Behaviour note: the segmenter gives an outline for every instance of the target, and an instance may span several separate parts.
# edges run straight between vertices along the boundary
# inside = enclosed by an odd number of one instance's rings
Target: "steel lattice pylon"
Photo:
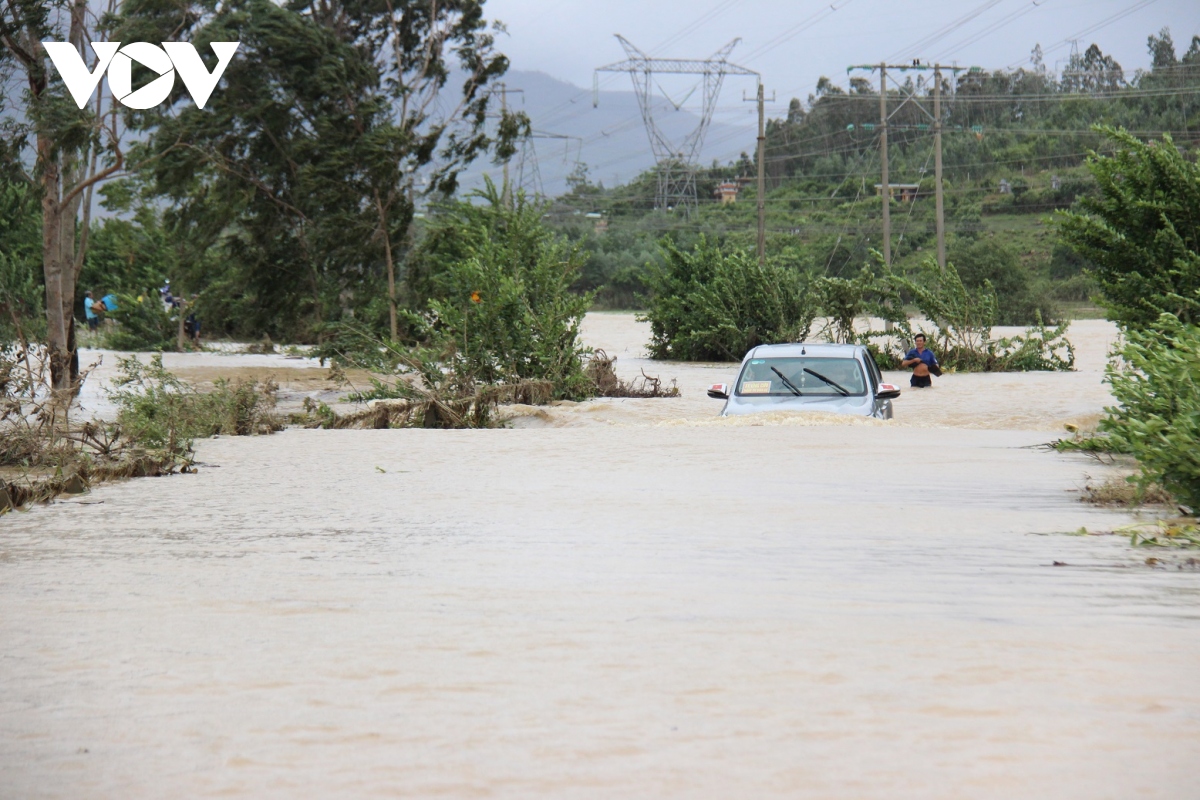
[[[707,59],[673,59],[651,58],[618,34],[617,38],[628,56],[626,60],[597,68],[594,77],[594,106],[598,104],[599,94],[598,76],[600,72],[628,72],[631,76],[657,167],[657,186],[655,204],[657,208],[681,208],[688,214],[697,203],[695,176],[697,160],[716,105],[717,99],[726,74],[756,76],[756,72],[729,62],[726,58],[741,39],[734,39]],[[678,145],[671,141],[654,122],[651,100],[654,73],[663,74],[693,74],[703,76],[703,104],[698,126]]]
[[[531,130],[521,143],[518,158],[516,187],[530,197],[542,199],[545,195],[535,143],[536,139],[562,140],[566,142],[575,141],[581,148],[583,140],[579,137],[536,130]],[[568,150],[564,152],[564,162],[569,153],[569,143]]]

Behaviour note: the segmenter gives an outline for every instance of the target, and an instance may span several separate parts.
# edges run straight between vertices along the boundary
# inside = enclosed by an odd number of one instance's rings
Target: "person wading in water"
[[[926,341],[924,334],[917,334],[914,338],[915,347],[908,351],[902,363],[903,367],[913,367],[913,373],[909,384],[915,388],[924,388],[931,387],[932,383],[931,374],[940,376],[941,372],[935,355],[925,347]]]

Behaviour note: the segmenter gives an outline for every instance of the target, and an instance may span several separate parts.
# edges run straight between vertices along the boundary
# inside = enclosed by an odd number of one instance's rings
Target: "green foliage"
[[[997,303],[995,323],[999,325],[1024,325],[1033,323],[1041,318],[1052,319],[1057,316],[1057,311],[1045,293],[1038,291],[1038,285],[1013,248],[989,239],[983,239],[972,242],[964,241],[951,249],[948,257],[955,265],[964,285],[970,289],[978,290],[989,284],[995,292]]]
[[[158,351],[175,348],[178,336],[178,323],[163,306],[158,294],[154,293],[146,295],[117,294],[118,309],[108,312],[107,317],[116,324],[111,327],[105,324],[103,339],[105,347],[115,350],[130,351]]]
[[[315,340],[326,325],[346,318],[377,327],[387,318],[388,269],[397,272],[413,215],[411,183],[417,170],[430,177],[432,191],[452,193],[462,167],[495,144],[500,156],[527,127],[521,115],[506,114],[495,139],[488,133],[489,85],[507,69],[478,1],[324,5],[246,0],[218,4],[140,0],[124,4],[113,39],[193,41],[203,53],[209,41],[241,41],[241,48],[204,110],[194,106],[178,88],[168,105],[129,117],[147,135],[136,156],[144,166],[138,176],[152,195],[165,202],[163,226],[185,253],[173,278],[188,294],[199,293],[208,329],[257,338],[265,333],[282,340]]]
[[[864,266],[854,278],[843,278],[823,276],[812,280],[812,285],[819,311],[826,321],[818,337],[837,343],[861,342],[865,344],[878,332],[857,332],[855,326],[856,320],[863,317],[875,317],[900,326],[902,332],[908,332],[908,323],[894,277],[885,269],[878,273],[869,266]],[[879,254],[874,254],[877,267],[883,263]]]
[[[651,272],[646,282],[651,293],[645,318],[650,321],[652,334],[649,349],[653,358],[684,360],[740,360],[749,349],[761,344],[801,341],[807,337],[816,314],[816,302],[797,271],[772,264],[760,266],[755,257],[740,250],[725,251],[702,237],[691,252],[683,251],[668,240],[663,241],[664,266]]]
[[[935,329],[930,342],[943,366],[959,369],[982,369],[986,361],[987,344],[997,313],[997,298],[990,282],[985,279],[980,287],[971,290],[965,285],[953,263],[948,263],[943,270],[932,257],[924,265],[923,275],[915,279],[896,277],[897,283],[911,298],[923,316],[933,324]]]
[[[40,214],[35,194],[26,185],[7,181],[0,177],[0,345],[23,338],[27,341],[39,341],[45,332],[44,290],[42,278]]]
[[[995,340],[991,339],[991,329],[997,314],[998,302],[989,280],[984,279],[981,286],[972,290],[965,285],[953,263],[948,262],[943,271],[932,258],[927,261],[921,278],[913,279],[896,276],[892,279],[900,289],[910,296],[922,315],[935,326],[930,343],[943,367],[959,371],[1068,371],[1074,369],[1074,349],[1065,336],[1069,323],[1064,322],[1051,331],[1046,328],[1039,313],[1035,310],[1035,323],[1022,335]]]
[[[583,373],[584,348],[579,341],[579,325],[591,302],[591,297],[570,292],[580,273],[583,256],[542,224],[542,207],[519,194],[509,207],[489,182],[487,190],[477,196],[484,204],[461,203],[445,222],[455,228],[465,221],[470,227],[462,232],[463,255],[432,277],[438,291],[424,320],[430,341],[446,350],[445,366],[467,384],[513,384],[529,380],[550,381],[558,398],[582,399],[592,393],[591,383]]]
[[[1191,325],[1200,322],[1200,209],[1200,165],[1183,157],[1168,134],[1159,142],[1143,143],[1125,131],[1105,127],[1103,131],[1118,148],[1112,156],[1093,154],[1089,159],[1089,167],[1100,187],[1101,195],[1080,200],[1081,211],[1062,215],[1059,225],[1063,240],[1096,266],[1094,274],[1110,317],[1121,324],[1141,329],[1154,324],[1163,312]]]
[[[1063,322],[1050,331],[1044,326],[1039,314],[1034,325],[1026,329],[1025,334],[988,343],[989,360],[984,368],[988,371],[1070,371],[1074,369],[1075,360],[1074,347],[1065,336],[1070,322]]]
[[[137,205],[131,219],[108,217],[93,225],[90,233],[88,249],[78,283],[79,298],[89,289],[97,299],[109,293],[137,295],[155,291],[166,278],[179,275],[179,254],[153,205]]]
[[[223,380],[217,381],[212,391],[201,393],[190,387],[164,368],[161,354],[156,354],[146,364],[133,357],[119,359],[120,373],[107,393],[117,407],[117,422],[122,436],[144,447],[178,455],[188,453],[195,438],[217,435],[248,435],[272,433],[282,427],[273,414],[275,388],[270,382],[260,387],[255,381],[233,383]]]
[[[463,201],[440,206],[412,260],[410,302],[422,297],[420,306],[405,313],[406,326],[415,346],[384,341],[365,328],[348,322],[329,326],[316,354],[335,363],[394,377],[394,384],[375,380],[371,390],[354,398],[360,400],[392,398],[453,403],[469,397],[481,400],[476,411],[502,396],[483,388],[546,384],[551,398],[582,399],[595,393],[593,384],[582,371],[586,350],[579,342],[579,327],[592,296],[571,291],[579,278],[583,257],[579,249],[546,227],[542,220],[544,207],[519,193],[510,201],[489,181],[484,189]]]
[[[1143,486],[1155,481],[1194,511],[1200,511],[1200,326],[1183,322],[1169,314],[1162,314],[1150,330],[1127,329],[1125,345],[1119,351],[1125,362],[1122,366],[1110,365],[1107,377],[1119,406],[1108,409],[1109,416],[1101,421],[1100,429],[1109,434],[1119,448],[1134,455],[1142,468],[1138,481]]]

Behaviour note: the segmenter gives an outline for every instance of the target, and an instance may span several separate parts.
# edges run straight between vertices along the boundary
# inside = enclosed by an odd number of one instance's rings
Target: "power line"
[[[921,52],[945,36],[963,26],[997,5],[1004,0],[986,0],[982,4],[938,30],[899,50],[888,56],[885,60],[890,61],[919,56]]]
[[[1158,0],[1140,0],[1135,4],[1073,34],[1042,50],[1043,56],[1060,49],[1070,44],[1074,41],[1089,35],[1123,18],[1140,10],[1157,1]],[[1005,69],[1012,70],[1024,64],[1027,60],[1023,59],[1012,63]]]
[[[940,59],[945,59],[968,46],[977,42],[999,29],[1006,26],[1017,19],[1039,8],[1051,0],[1032,0],[1029,4],[1007,15],[946,49],[935,58]]]
[[[755,59],[767,53],[790,40],[800,33],[812,27],[821,21],[847,5],[854,0],[840,0],[825,6],[796,25],[755,49],[742,59],[747,62]]]

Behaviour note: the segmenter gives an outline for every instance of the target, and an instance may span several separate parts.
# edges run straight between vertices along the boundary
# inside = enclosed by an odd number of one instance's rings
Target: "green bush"
[[[910,296],[922,315],[936,327],[930,342],[942,366],[962,370],[983,370],[986,363],[987,346],[997,313],[997,301],[995,291],[986,279],[977,289],[966,286],[954,264],[948,261],[944,269],[940,268],[934,259],[930,258],[923,264],[923,271],[917,279],[896,277],[895,282]]]
[[[0,251],[0,345],[18,341],[39,341],[46,335],[46,321],[43,299],[44,290],[30,261],[21,259]]]
[[[1118,148],[1112,156],[1091,155],[1088,166],[1101,190],[1098,195],[1080,198],[1080,213],[1062,213],[1059,227],[1063,239],[1078,255],[1096,265],[1093,272],[1111,320],[1134,327],[1151,327],[1163,312],[1191,324],[1200,323],[1200,224],[1200,165],[1184,156],[1166,133],[1161,142],[1141,142],[1125,131],[1099,127]]]
[[[1125,331],[1126,341],[1120,352],[1125,364],[1109,366],[1107,379],[1119,406],[1107,409],[1110,415],[1101,421],[1100,430],[1108,433],[1121,450],[1131,453],[1142,467],[1138,481],[1143,487],[1155,481],[1195,512],[1200,511],[1200,326],[1182,323],[1172,315],[1162,314],[1154,329]]]
[[[583,373],[584,348],[579,340],[579,326],[591,303],[591,294],[574,294],[570,288],[578,278],[582,263],[582,253],[544,226],[542,220],[543,206],[518,195],[510,207],[494,192],[482,196],[489,203],[481,209],[488,220],[462,237],[467,244],[462,257],[447,264],[432,279],[437,291],[423,320],[424,338],[444,352],[443,365],[470,390],[476,385],[514,384],[531,380],[553,383],[555,398],[580,399],[591,395],[591,384]]]
[[[231,435],[249,435],[270,433],[282,427],[273,414],[275,386],[269,383],[261,386],[254,381],[231,383],[220,379],[211,392],[198,392],[165,369],[160,352],[152,356],[148,364],[131,357],[119,359],[120,373],[108,395],[118,408],[117,423],[122,438],[143,447],[180,456],[190,450],[193,439],[220,434]]]
[[[997,300],[995,322],[999,325],[1028,325],[1040,319],[1055,319],[1059,314],[1047,294],[1038,290],[1037,282],[1027,267],[1022,264],[1018,254],[1014,249],[990,239],[962,243],[951,249],[949,259],[954,263],[963,282],[969,289],[978,290],[989,284],[995,292]]]
[[[117,298],[118,309],[108,312],[107,318],[116,322],[114,327],[105,330],[103,338],[105,347],[115,350],[132,351],[159,351],[176,347],[178,332],[178,323],[164,307],[157,294],[139,296],[119,294]]]
[[[1038,314],[1036,323],[1022,335],[990,342],[988,346],[989,361],[986,367],[987,371],[1069,371],[1074,369],[1075,358],[1073,345],[1064,337],[1070,322],[1063,322],[1052,330],[1047,329]]]
[[[1053,330],[1046,329],[1039,312],[1034,312],[1035,323],[1023,335],[992,340],[991,331],[997,314],[998,302],[990,281],[986,279],[977,289],[966,286],[952,262],[941,270],[933,259],[928,259],[920,278],[913,279],[896,276],[892,279],[898,288],[910,295],[920,311],[935,327],[930,343],[942,367],[960,371],[1067,371],[1074,368],[1074,353],[1072,345],[1064,336],[1070,323],[1063,323]]]
[[[885,269],[879,275],[869,266],[864,266],[857,276],[850,278],[821,276],[813,280],[812,284],[819,312],[827,321],[817,337],[840,343],[865,342],[880,332],[855,332],[855,320],[864,317],[875,317],[897,324],[905,335],[909,329],[906,315],[892,274]]]
[[[46,325],[42,276],[41,220],[37,194],[23,183],[15,183],[0,174],[0,345],[16,341],[40,341],[45,335]]]
[[[662,243],[665,265],[650,272],[646,280],[650,295],[645,319],[651,323],[652,334],[649,349],[654,359],[739,361],[746,352],[757,345],[801,341],[807,337],[816,316],[816,301],[797,271],[775,265],[760,266],[754,257],[738,249],[727,253],[702,237],[691,252],[685,252],[666,239]]]

